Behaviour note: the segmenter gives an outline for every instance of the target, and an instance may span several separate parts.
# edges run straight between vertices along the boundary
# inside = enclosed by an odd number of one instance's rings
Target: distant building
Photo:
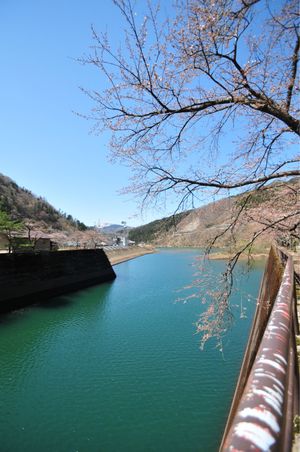
[[[37,236],[30,239],[26,236],[15,236],[12,241],[12,251],[17,253],[32,252],[48,252],[53,251],[58,249],[58,244],[50,239],[51,238],[45,235]]]
[[[34,251],[51,251],[55,249],[55,242],[54,242],[49,238],[43,237],[41,237],[37,239],[34,245]]]
[[[123,247],[129,246],[128,245],[128,238],[126,237],[121,237],[121,243]]]
[[[134,242],[130,241],[127,236],[118,236],[115,240],[114,242],[116,246],[122,247],[126,247],[130,245],[134,244]]]
[[[9,248],[9,241],[6,235],[6,234],[0,232],[0,250],[5,250]]]

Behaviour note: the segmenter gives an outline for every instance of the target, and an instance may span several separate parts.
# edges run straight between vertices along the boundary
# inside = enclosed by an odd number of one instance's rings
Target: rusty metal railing
[[[236,391],[221,445],[220,451],[277,450],[283,451],[291,449],[293,419],[298,410],[299,396],[298,390],[299,384],[299,375],[296,360],[296,352],[295,335],[298,331],[296,312],[293,262],[291,256],[287,258],[282,278],[276,277],[274,281],[281,279],[276,298],[272,307],[272,300],[264,298],[267,294],[272,295],[268,288],[274,276],[275,266],[279,277],[280,262],[276,262],[277,253],[274,248],[270,254],[263,280],[257,309]],[[271,306],[268,313],[264,313],[264,305]],[[267,327],[262,328],[265,322]]]

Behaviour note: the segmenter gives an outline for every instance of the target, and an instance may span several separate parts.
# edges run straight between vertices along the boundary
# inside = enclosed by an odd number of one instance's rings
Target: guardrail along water
[[[236,294],[231,301],[236,306],[234,327],[224,340],[224,356],[210,342],[202,353],[199,349],[200,338],[195,333],[195,323],[205,306],[197,300],[185,304],[174,300],[186,293],[176,291],[193,282],[195,270],[193,263],[201,250],[166,250],[159,253],[144,256],[116,266],[117,278],[113,281],[8,314],[0,318],[1,394],[0,402],[1,450],[17,452],[64,451],[163,451],[216,451],[219,445],[230,405],[249,332],[263,266],[259,265],[241,281],[243,307],[247,307],[247,318],[240,318],[241,294]],[[215,274],[225,267],[220,260],[210,263]]]
[[[296,308],[296,296],[294,280],[294,269],[292,257],[272,247],[262,284],[255,317],[239,379],[221,446],[222,451],[238,450],[281,451],[288,451],[292,449],[294,416],[299,415],[299,373],[295,337],[299,332]]]

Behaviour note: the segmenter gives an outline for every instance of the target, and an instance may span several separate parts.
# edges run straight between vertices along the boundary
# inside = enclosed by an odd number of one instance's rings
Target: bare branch
[[[289,110],[291,103],[293,91],[295,84],[297,74],[297,70],[299,58],[300,41],[300,37],[298,33],[297,29],[295,30],[296,36],[296,42],[292,58],[292,66],[290,82],[288,87],[287,100],[286,105],[287,103],[287,111]]]
[[[285,234],[296,237],[298,224],[295,200],[296,193],[287,195],[285,211],[271,185],[300,175],[298,148],[300,131],[298,73],[299,51],[300,46],[298,1],[294,0],[271,2],[267,0],[178,0],[168,18],[160,8],[158,1],[149,1],[147,10],[142,6],[129,0],[113,0],[125,22],[126,29],[119,49],[114,49],[106,35],[98,34],[92,29],[94,45],[90,55],[81,59],[82,64],[91,64],[104,75],[108,85],[105,90],[84,90],[94,104],[90,116],[94,120],[96,132],[102,129],[111,131],[112,160],[123,162],[133,169],[133,183],[129,190],[142,199],[143,204],[171,194],[178,200],[176,212],[204,200],[208,202],[208,196],[217,196],[244,194],[237,209],[231,211],[232,217],[224,230],[214,233],[207,251],[229,236],[235,244],[240,224],[247,221],[255,225],[255,231],[246,243],[236,248],[223,276],[223,292],[214,298],[218,301],[214,307],[215,330],[221,338],[224,324],[229,325],[231,317],[229,299],[233,282],[233,271],[242,253],[250,252],[257,240],[266,233],[279,237]],[[254,192],[258,196],[273,193],[274,198],[263,218],[254,206]],[[210,313],[199,328],[208,335]]]

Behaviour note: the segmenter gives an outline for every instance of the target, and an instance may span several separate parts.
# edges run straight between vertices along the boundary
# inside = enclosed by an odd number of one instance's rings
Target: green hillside
[[[156,240],[159,235],[166,233],[172,229],[176,228],[177,224],[190,213],[190,211],[186,211],[158,220],[156,220],[145,225],[131,229],[128,235],[129,239],[139,243],[141,242],[150,243]]]

